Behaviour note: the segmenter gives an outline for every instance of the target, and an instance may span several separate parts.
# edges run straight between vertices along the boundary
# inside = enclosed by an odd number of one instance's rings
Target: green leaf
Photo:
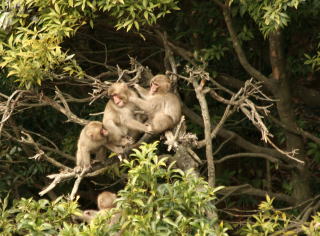
[[[139,30],[139,23],[136,21],[134,21],[135,28],[138,30]]]
[[[68,2],[69,6],[73,7],[74,5],[74,1],[72,0],[68,0]]]
[[[177,228],[178,228],[178,224],[177,226],[175,222],[174,222],[169,218],[165,217],[164,219],[163,217],[163,221]]]

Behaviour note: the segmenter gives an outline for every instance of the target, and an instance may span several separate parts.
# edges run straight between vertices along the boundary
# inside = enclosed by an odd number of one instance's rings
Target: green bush
[[[44,199],[37,201],[30,199],[22,199],[14,203],[11,209],[7,209],[7,200],[5,199],[2,204],[0,224],[1,235],[10,235],[14,234],[21,235],[112,235],[121,230],[123,235],[227,235],[227,229],[218,220],[215,213],[216,209],[213,202],[216,198],[214,193],[222,187],[214,189],[208,186],[207,182],[196,176],[190,170],[186,173],[178,169],[173,168],[174,162],[167,167],[165,158],[159,159],[155,152],[157,147],[157,143],[141,145],[140,150],[134,150],[131,160],[125,160],[123,166],[128,169],[128,181],[126,187],[118,193],[117,207],[106,214],[100,214],[89,224],[76,224],[72,219],[72,215],[77,215],[81,213],[76,202],[68,201],[61,197],[52,202]],[[122,215],[119,222],[111,227],[106,223],[114,212],[121,212]]]

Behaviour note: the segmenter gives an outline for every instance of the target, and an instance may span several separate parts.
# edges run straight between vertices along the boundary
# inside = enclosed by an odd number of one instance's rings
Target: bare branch
[[[89,121],[82,119],[78,117],[73,113],[71,111],[66,100],[63,96],[60,90],[56,87],[56,91],[55,92],[60,101],[64,106],[61,106],[60,103],[44,95],[40,97],[40,100],[56,109],[57,110],[62,113],[68,118],[67,122],[73,121],[74,122],[83,125],[87,124]]]
[[[226,197],[232,195],[240,195],[245,194],[255,196],[263,197],[263,198],[267,195],[268,195],[272,198],[286,202],[290,204],[294,204],[295,200],[295,199],[285,194],[279,193],[267,192],[267,191],[255,188],[248,184],[243,184],[245,185],[236,186],[226,187],[220,190],[218,193],[219,194],[225,195]],[[221,201],[226,198],[222,198],[222,199],[218,201],[221,202]]]
[[[0,104],[0,110],[2,114],[2,116],[0,124],[0,136],[1,138],[2,129],[4,125],[4,124],[11,116],[17,103],[21,97],[25,92],[28,92],[25,90],[15,90],[7,99],[6,103]],[[14,99],[15,95],[17,97]]]
[[[259,71],[252,66],[248,61],[246,56],[242,48],[236,32],[235,31],[233,26],[230,7],[226,4],[222,9],[223,9],[223,15],[233,44],[233,46],[238,57],[240,63],[247,72],[253,77],[264,83],[270,89],[274,89],[275,85],[274,86],[274,81],[268,78]],[[217,0],[213,0],[220,6]]]
[[[205,97],[205,93],[203,89],[205,81],[208,80],[209,75],[202,70],[195,70],[188,68],[187,67],[186,72],[189,73],[190,78],[186,78],[188,82],[192,83],[193,86],[195,90],[197,99],[198,99],[201,109],[203,119],[204,123],[204,129],[206,145],[205,147],[206,149],[206,156],[208,167],[208,183],[211,187],[215,186],[215,169],[213,161],[214,161],[212,149],[212,140],[210,132],[211,130],[211,125],[209,112],[207,102]],[[197,79],[201,80],[200,85],[197,80]]]
[[[76,175],[74,171],[70,172],[69,170],[69,172],[57,174],[47,176],[48,178],[53,179],[54,179],[50,185],[45,188],[45,189],[40,192],[39,193],[40,196],[42,196],[50,191],[55,188],[57,184],[59,184],[62,180],[67,179],[69,179],[75,176]]]
[[[21,131],[22,134],[26,136],[25,137],[21,137],[21,143],[29,144],[33,146],[37,152],[37,154],[33,157],[30,159],[35,159],[37,160],[43,158],[50,163],[59,168],[64,169],[70,169],[70,168],[64,165],[52,158],[45,154],[45,153],[33,139],[32,136],[24,131]]]
[[[270,161],[270,162],[278,164],[279,162],[279,160],[278,159],[266,154],[260,153],[237,153],[235,154],[227,155],[220,159],[215,161],[216,164],[221,163],[228,160],[235,158],[248,157],[252,157],[263,158]]]

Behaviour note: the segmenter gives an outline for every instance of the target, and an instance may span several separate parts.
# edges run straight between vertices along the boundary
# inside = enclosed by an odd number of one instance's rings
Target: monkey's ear
[[[87,131],[86,134],[89,138],[93,138],[94,134],[94,132],[92,131]]]
[[[171,89],[171,81],[167,81],[169,82],[165,83],[165,88],[167,92]]]
[[[129,88],[127,83],[123,82],[122,81],[119,85],[119,87],[121,90],[122,91],[127,91]]]
[[[111,97],[114,91],[114,90],[113,86],[110,86],[107,91],[107,95],[110,97]]]

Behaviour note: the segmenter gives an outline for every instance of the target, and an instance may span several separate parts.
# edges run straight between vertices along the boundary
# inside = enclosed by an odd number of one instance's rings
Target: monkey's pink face
[[[125,104],[123,100],[120,96],[116,95],[112,95],[112,98],[115,104],[120,107],[123,107]]]
[[[151,82],[150,92],[152,95],[156,93],[158,91],[159,85],[158,84],[153,82],[152,84]]]

